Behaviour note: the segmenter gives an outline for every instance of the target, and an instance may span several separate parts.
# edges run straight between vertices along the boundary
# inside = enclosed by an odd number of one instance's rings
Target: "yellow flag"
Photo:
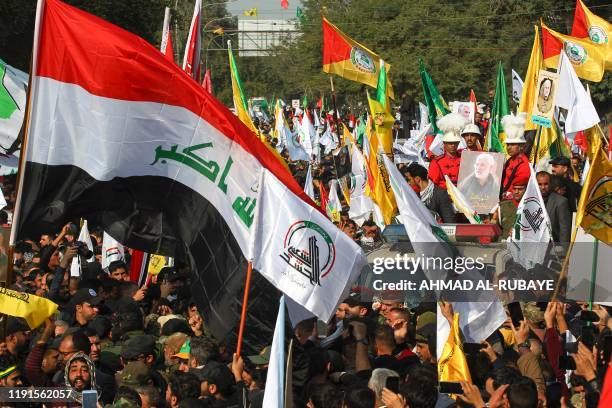
[[[228,46],[228,53],[232,86],[234,107],[236,112],[235,112],[239,119],[252,131],[259,136],[259,133],[252,120],[249,114],[246,99],[243,92],[241,80],[239,75],[234,57],[230,46]]]
[[[540,69],[542,69],[543,65],[542,51],[540,45],[540,40],[538,27],[534,26],[535,35],[528,67],[525,75],[521,98],[518,109],[518,112],[527,112],[527,117],[525,130],[532,130],[536,129],[536,125],[531,120],[532,109],[536,97],[537,81]]]
[[[157,275],[160,273],[161,269],[167,265],[167,261],[166,257],[162,255],[152,254],[151,253],[149,260],[147,271],[149,275]]]
[[[390,157],[392,157],[393,133],[393,129],[394,119],[390,112],[376,100],[369,97],[368,94],[368,100],[372,118],[379,141],[383,151]]]
[[[608,245],[612,244],[612,166],[601,146],[601,141],[597,139],[596,151],[591,163],[590,168],[585,183],[583,187],[578,205],[576,220],[577,225],[580,225],[587,232]]]
[[[540,132],[539,139],[539,143],[537,151],[537,160],[538,164],[544,157],[550,157],[550,149],[554,142],[557,140],[558,136],[556,125],[554,123],[550,128],[542,127]],[[533,162],[536,151],[537,140],[535,140],[530,154],[530,162],[534,163]]]
[[[471,378],[469,368],[462,348],[459,330],[459,314],[455,312],[450,330],[449,336],[443,348],[441,357],[438,363],[438,373],[439,381],[457,382],[462,381],[471,382]]]
[[[4,288],[0,288],[0,311],[6,315],[23,318],[27,323],[31,329],[34,329],[42,324],[48,318],[54,314],[58,308],[57,304],[45,298]]]
[[[544,23],[541,23],[542,29],[542,39],[544,64],[546,68],[557,68],[561,52],[565,52],[571,62],[577,76],[586,80],[596,82],[600,82],[604,76],[606,57],[606,50],[595,44],[588,39],[583,39],[564,35],[548,28]]]
[[[372,132],[370,122],[366,129],[366,134],[369,144],[369,155],[368,160],[369,176],[371,175],[372,181],[366,189],[366,193],[380,208],[386,225],[391,224],[393,218],[397,211],[397,204],[391,186],[389,178],[382,156],[384,153],[378,139],[376,132]]]

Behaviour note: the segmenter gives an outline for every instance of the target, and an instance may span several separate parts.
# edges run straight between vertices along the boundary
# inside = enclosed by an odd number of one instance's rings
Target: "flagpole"
[[[599,240],[595,237],[594,244],[592,261],[591,278],[589,293],[589,310],[592,310],[594,298],[595,290],[595,285],[597,273],[598,251]]]
[[[533,168],[535,171],[537,166],[538,160],[538,155],[540,144],[540,139],[542,126],[538,125],[537,133],[535,143],[536,141],[536,149],[534,153]]]
[[[246,318],[247,307],[249,295],[250,287],[252,272],[252,261],[249,261],[248,264],[246,277],[245,282],[244,294],[243,298],[241,316],[238,337],[236,351],[236,356],[240,358],[242,346],[243,341]]]

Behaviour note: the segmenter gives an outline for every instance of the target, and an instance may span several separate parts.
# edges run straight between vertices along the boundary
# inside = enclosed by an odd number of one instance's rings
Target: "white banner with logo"
[[[251,248],[253,267],[265,276],[274,286],[322,320],[327,321],[332,317],[338,304],[348,293],[351,284],[355,281],[366,262],[361,248],[339,229],[317,209],[309,205],[296,196],[270,172],[264,170],[260,184],[255,226]]]

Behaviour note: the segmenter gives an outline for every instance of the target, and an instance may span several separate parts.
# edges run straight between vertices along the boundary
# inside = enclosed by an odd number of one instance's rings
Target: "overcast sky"
[[[296,14],[296,9],[300,2],[299,0],[289,0],[289,8],[286,10],[281,7],[281,0],[229,0],[227,3],[227,8],[230,13],[236,15],[240,18],[249,19],[283,19],[287,20],[295,18]],[[243,11],[257,8],[257,17],[247,17],[243,15]]]

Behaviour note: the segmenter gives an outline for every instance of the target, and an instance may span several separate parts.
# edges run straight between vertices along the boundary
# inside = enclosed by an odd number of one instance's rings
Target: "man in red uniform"
[[[443,139],[444,153],[433,158],[429,167],[429,178],[434,184],[441,188],[446,189],[446,185],[444,177],[446,174],[455,186],[457,183],[461,157],[461,152],[458,148],[461,139],[459,135],[465,124],[465,117],[455,113],[450,113],[438,121],[438,127],[444,132]]]
[[[474,124],[469,124],[462,130],[461,135],[465,141],[467,150],[474,151],[482,151],[482,149],[479,140],[481,136],[480,130],[478,126]]]
[[[502,180],[502,198],[512,198],[513,186],[517,184],[522,185],[526,185],[530,176],[530,165],[529,160],[524,151],[526,141],[524,138],[524,130],[526,114],[521,112],[518,116],[511,115],[507,115],[502,118],[502,122],[506,135],[505,143],[509,157],[504,165]]]

